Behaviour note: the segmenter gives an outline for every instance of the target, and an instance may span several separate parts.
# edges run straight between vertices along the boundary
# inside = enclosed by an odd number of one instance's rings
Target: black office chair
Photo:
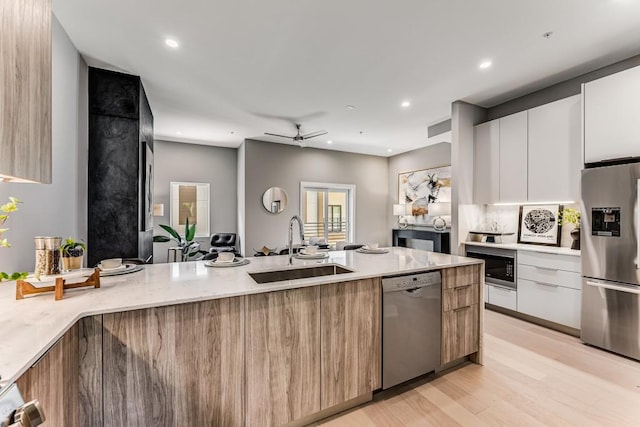
[[[239,255],[236,248],[236,239],[237,241],[236,233],[217,233],[212,235],[210,241],[211,247],[209,253],[233,252],[235,255]]]

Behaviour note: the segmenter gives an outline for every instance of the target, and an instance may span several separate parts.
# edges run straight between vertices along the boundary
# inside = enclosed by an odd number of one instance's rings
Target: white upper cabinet
[[[489,204],[499,202],[499,164],[500,156],[499,149],[500,145],[499,134],[499,120],[495,120],[478,125],[474,128],[474,204]]]
[[[636,67],[585,84],[583,85],[584,105],[584,129],[585,163],[589,163],[619,158],[640,156],[640,67]]]
[[[581,134],[581,96],[577,95],[528,110],[528,202],[556,201],[574,201],[579,199],[579,184],[582,165]]]
[[[499,202],[521,202],[527,200],[527,169],[528,165],[527,156],[527,110],[519,113],[513,114],[499,119],[500,124],[499,173]]]

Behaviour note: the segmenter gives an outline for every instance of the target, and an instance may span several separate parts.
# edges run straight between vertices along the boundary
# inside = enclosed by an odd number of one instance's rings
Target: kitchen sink
[[[297,268],[251,273],[248,274],[259,284],[283,281],[308,278],[333,275],[336,275],[353,272],[354,271],[338,265],[331,264],[320,266]]]

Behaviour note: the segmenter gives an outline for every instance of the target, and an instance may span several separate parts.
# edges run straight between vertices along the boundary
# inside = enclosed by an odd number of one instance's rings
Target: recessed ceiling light
[[[334,142],[332,140],[328,140],[327,143],[327,144],[331,144]]]
[[[404,101],[401,103],[401,107],[406,108],[407,108],[411,105],[410,101]]]
[[[349,110],[354,110],[355,108],[355,106],[353,105],[346,105],[346,107],[345,108]]]
[[[232,135],[236,132],[233,131],[231,131],[230,134]]]
[[[176,48],[180,45],[179,44],[176,40],[172,39],[166,39],[165,42],[166,45],[172,48]]]
[[[182,132],[181,131],[177,131],[176,134],[178,135],[182,135]]]
[[[485,60],[479,64],[479,68],[482,69],[487,69],[491,67],[492,65],[492,61],[488,60]]]
[[[543,34],[543,38],[548,39],[553,35],[553,32],[549,31],[550,32],[546,32]]]
[[[387,148],[387,152],[391,153],[393,151],[390,147],[388,150]]]

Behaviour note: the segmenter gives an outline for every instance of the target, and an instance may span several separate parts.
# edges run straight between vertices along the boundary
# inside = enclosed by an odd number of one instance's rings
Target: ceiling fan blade
[[[324,131],[311,132],[313,133],[307,134],[302,136],[303,139],[308,139],[323,135],[327,134],[329,132],[322,130]]]
[[[291,139],[294,137],[288,136],[277,134],[269,133],[265,133],[265,135],[280,137],[285,138]]]

